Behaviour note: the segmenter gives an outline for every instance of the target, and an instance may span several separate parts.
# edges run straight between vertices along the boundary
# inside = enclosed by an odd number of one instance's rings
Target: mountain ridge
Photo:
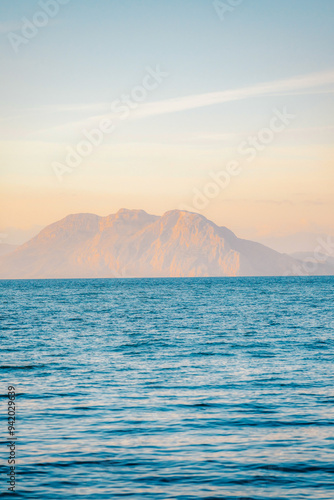
[[[104,217],[89,213],[71,214],[47,226],[37,235],[10,253],[0,258],[0,279],[66,278],[164,277],[235,276],[276,276],[292,274],[298,260],[269,248],[259,243],[239,238],[229,229],[223,226],[219,226],[202,215],[182,210],[171,210],[159,216],[149,214],[143,210],[131,210],[123,208],[117,212]],[[319,265],[320,275],[322,270]]]

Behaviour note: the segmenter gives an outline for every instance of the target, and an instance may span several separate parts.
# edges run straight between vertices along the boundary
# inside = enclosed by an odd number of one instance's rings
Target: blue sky
[[[41,8],[41,2],[12,0],[0,3],[0,50],[4,69],[1,80],[1,104],[0,127],[2,139],[3,215],[1,226],[46,224],[71,212],[90,211],[104,215],[124,206],[131,208],[139,207],[157,213],[186,204],[191,207],[194,188],[202,191],[208,180],[208,171],[216,170],[235,157],[240,141],[267,125],[274,110],[286,108],[296,117],[291,125],[270,144],[251,166],[203,209],[204,215],[240,231],[264,233],[283,232],[288,220],[287,231],[333,229],[330,222],[332,169],[334,68],[333,41],[334,2],[329,0],[242,1],[220,20],[213,2],[205,0],[118,0],[101,1],[70,0],[26,43],[22,43],[15,53],[8,34],[21,35],[24,17],[32,21]],[[140,84],[148,68],[158,66],[169,74],[129,119],[117,125],[114,135],[59,184],[51,167],[53,161],[62,161],[67,147],[76,147],[84,128],[96,126],[102,116],[110,115],[110,103]],[[210,104],[214,93],[220,93],[214,104]],[[23,219],[18,207],[26,206]],[[238,98],[228,96],[238,89]],[[173,104],[175,112],[165,112]]]

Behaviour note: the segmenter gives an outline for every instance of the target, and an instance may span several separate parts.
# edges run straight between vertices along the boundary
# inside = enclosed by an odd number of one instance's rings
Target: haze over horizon
[[[332,25],[334,5],[330,0],[317,4],[313,1],[272,3],[259,0],[256,6],[245,0],[221,17],[213,2],[147,0],[143,2],[100,1],[98,10],[93,3],[73,0],[59,6],[59,11],[26,42],[14,44],[24,29],[25,18],[32,22],[43,2],[28,1],[0,5],[0,51],[6,68],[1,81],[1,191],[2,205],[1,232],[8,228],[23,232],[35,225],[43,227],[72,213],[88,212],[107,216],[122,207],[137,208],[159,215],[171,209],[185,207],[229,228],[241,237],[256,239],[304,232],[333,234],[333,115],[334,69],[332,48],[334,40]],[[115,130],[104,134],[101,144],[91,147],[92,151],[59,179],[54,170],[54,163],[66,164],[66,155],[109,118]]]

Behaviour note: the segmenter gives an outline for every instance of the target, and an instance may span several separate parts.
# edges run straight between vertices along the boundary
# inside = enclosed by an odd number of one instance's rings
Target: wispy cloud
[[[229,102],[243,100],[254,97],[296,95],[327,94],[334,93],[334,88],[322,88],[334,83],[334,70],[329,71],[309,74],[281,80],[260,83],[255,85],[236,89],[230,89],[219,91],[167,99],[150,103],[142,104],[139,110],[132,114],[133,118],[169,113],[199,108]],[[98,113],[110,107],[111,102],[100,102],[96,103],[81,103],[58,105],[49,105],[38,108],[30,108],[25,111],[56,112],[93,112]]]
[[[323,92],[326,85],[334,84],[334,70],[331,71],[316,73],[270,82],[261,83],[253,86],[236,89],[232,89],[215,92],[178,97],[144,104],[136,111],[132,115],[132,119],[137,119],[152,116],[167,114],[194,109],[257,97],[293,94],[291,95],[305,94],[308,89],[310,93]],[[334,89],[325,89],[326,92],[333,92]]]
[[[312,94],[316,88],[327,86],[334,83],[334,69],[333,71],[310,74],[287,79],[263,83],[248,87],[194,95],[170,99],[163,101],[146,104],[141,110],[136,113],[136,117],[140,116],[143,117],[183,111],[235,101],[244,100],[249,98],[276,95],[291,93],[294,95],[298,94],[298,90],[304,94],[306,89],[313,89]]]
[[[133,110],[129,120],[134,120],[195,109],[237,101],[268,96],[274,96],[299,95],[321,93],[333,93],[334,89],[325,88],[334,83],[334,70],[330,71],[315,73],[276,81],[260,83],[255,85],[237,89],[231,89],[215,92],[185,96],[142,104],[137,110]],[[45,106],[34,110],[46,113],[65,112],[84,112],[90,115],[83,118],[75,119],[57,126],[36,133],[40,138],[40,133],[45,133],[62,132],[66,134],[71,130],[79,129],[90,124],[93,126],[99,120],[105,118],[117,119],[119,115],[107,111],[111,103],[101,102],[97,103],[54,105]]]

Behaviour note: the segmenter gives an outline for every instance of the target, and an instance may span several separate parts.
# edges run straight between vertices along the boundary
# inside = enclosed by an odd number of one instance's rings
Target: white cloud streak
[[[137,110],[133,110],[128,120],[134,120],[196,109],[204,107],[222,104],[229,102],[245,100],[251,98],[256,98],[270,96],[303,95],[319,93],[333,93],[334,89],[324,88],[334,83],[334,70],[330,71],[315,73],[271,82],[267,82],[242,88],[219,91],[167,99],[165,100],[142,104]],[[48,133],[57,132],[62,132],[69,133],[70,130],[77,129],[93,124],[98,120],[105,118],[117,119],[118,115],[114,113],[100,112],[108,107],[108,103],[101,103],[81,104],[77,104],[61,106],[51,105],[46,107],[40,108],[40,111],[49,112],[62,112],[66,111],[77,112],[96,112],[84,119],[74,120],[43,131]]]
[[[334,70],[328,72],[316,73],[273,82],[262,83],[257,85],[238,89],[233,89],[170,99],[163,101],[150,103],[143,106],[141,110],[136,114],[136,118],[176,112],[188,110],[235,101],[243,100],[254,97],[259,97],[292,93],[296,96],[296,90],[305,91],[305,89],[312,89],[329,85],[334,83]]]

